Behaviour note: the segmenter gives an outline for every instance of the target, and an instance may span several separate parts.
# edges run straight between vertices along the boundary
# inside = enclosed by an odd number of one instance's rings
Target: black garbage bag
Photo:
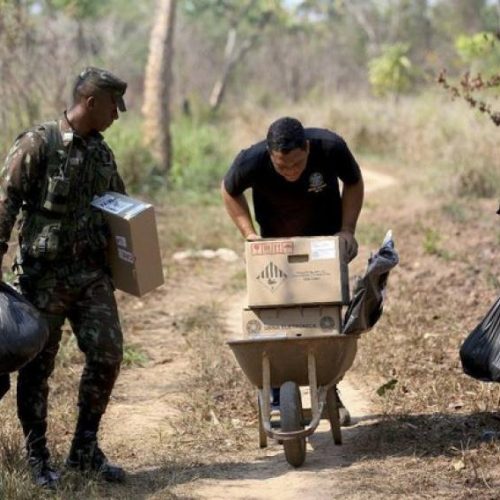
[[[48,338],[49,332],[47,323],[35,307],[13,288],[4,282],[0,282],[0,374],[5,374],[17,370],[30,361],[42,350]]]
[[[500,296],[483,319],[468,336],[463,343],[460,349],[460,354],[463,370],[466,374],[476,379],[493,382],[500,382]]]
[[[388,231],[380,248],[375,254],[370,256],[365,275],[357,280],[354,289],[353,294],[344,318],[342,333],[349,334],[357,334],[365,332],[371,329],[382,315],[384,295],[388,277],[390,270],[398,264],[399,260],[399,256],[395,249],[394,242],[392,238],[392,231]]]

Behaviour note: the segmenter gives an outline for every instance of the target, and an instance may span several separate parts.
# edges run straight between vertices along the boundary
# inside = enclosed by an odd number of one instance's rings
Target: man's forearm
[[[353,234],[355,233],[358,218],[362,207],[364,194],[364,184],[362,178],[355,184],[344,184],[342,194],[342,220],[341,231],[347,231]]]
[[[221,192],[225,207],[227,212],[242,235],[246,239],[257,235],[251,216],[249,207],[245,197],[243,194],[236,196],[231,196],[226,190],[223,181],[221,187]]]

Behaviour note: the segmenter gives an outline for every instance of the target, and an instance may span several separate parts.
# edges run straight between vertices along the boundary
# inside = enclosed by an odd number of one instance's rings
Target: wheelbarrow
[[[306,455],[306,438],[314,433],[323,414],[329,419],[334,443],[340,446],[342,442],[339,413],[336,396],[336,385],[352,365],[356,353],[358,335],[324,334],[287,336],[257,336],[228,342],[240,366],[252,384],[258,388],[259,428],[259,443],[261,448],[266,447],[268,437],[283,443],[286,460],[293,466],[298,467],[304,463]],[[280,387],[280,405],[278,426],[271,419],[271,390]],[[309,386],[311,405],[311,409],[302,409],[300,386]]]

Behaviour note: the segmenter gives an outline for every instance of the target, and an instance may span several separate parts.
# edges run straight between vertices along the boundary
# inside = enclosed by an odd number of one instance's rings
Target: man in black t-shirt
[[[226,210],[245,239],[251,240],[260,238],[255,229],[247,202],[243,194],[246,189],[251,188],[256,221],[259,225],[261,237],[280,237],[338,235],[345,245],[348,261],[352,260],[357,254],[358,245],[354,236],[357,222],[363,201],[364,185],[359,166],[342,138],[329,130],[316,128],[304,128],[296,118],[284,117],[271,124],[266,139],[240,152],[224,177],[221,189]],[[345,425],[350,417],[342,404],[341,418]],[[339,179],[343,183],[342,192],[339,187]]]
[[[299,121],[293,118],[285,117],[277,120],[270,126],[266,141],[262,141],[239,153],[222,181],[222,195],[227,211],[246,240],[258,238],[243,191],[251,187],[256,220],[260,227],[261,237],[280,237],[338,235],[346,243],[349,261],[357,255],[357,245],[354,235],[357,221],[363,201],[363,182],[360,168],[342,138],[336,134],[325,129],[311,128],[304,129]],[[343,184],[342,194],[339,189],[339,178]]]

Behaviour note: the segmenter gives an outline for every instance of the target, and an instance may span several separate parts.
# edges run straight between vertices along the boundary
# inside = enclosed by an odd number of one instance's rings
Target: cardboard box
[[[163,271],[154,212],[154,208],[151,204],[114,192],[108,192],[92,201],[92,205],[102,210],[110,227],[111,235],[109,250],[109,258],[114,284],[118,289],[139,297],[164,283]]]
[[[300,306],[299,307],[243,309],[242,316],[243,333],[250,338],[263,337],[297,337],[330,334],[339,334],[341,330],[341,306]]]
[[[247,274],[248,307],[265,307],[316,304],[347,304],[349,300],[347,261],[342,255],[338,237],[332,236],[322,237],[303,237],[268,239],[246,242],[245,246]]]

